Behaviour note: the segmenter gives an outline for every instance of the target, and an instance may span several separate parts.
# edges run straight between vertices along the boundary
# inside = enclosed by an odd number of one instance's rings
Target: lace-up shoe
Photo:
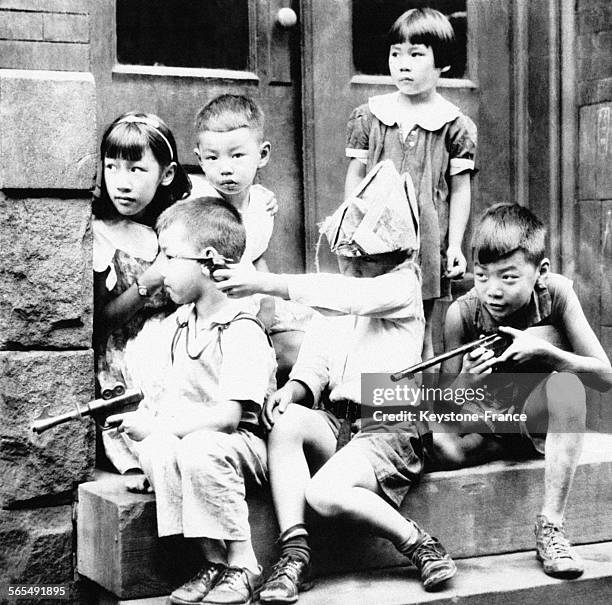
[[[435,538],[425,534],[424,538],[419,542],[409,556],[410,561],[416,566],[419,571],[424,588],[428,591],[435,590],[439,585],[453,577],[456,573],[457,569],[455,564],[439,541]]]
[[[542,562],[544,572],[551,576],[561,578],[575,578],[580,576],[584,570],[583,564],[579,557],[572,551],[569,541],[566,537],[563,525],[556,525],[548,520],[545,515],[537,515],[534,531],[536,538],[537,559]]]
[[[307,579],[310,565],[302,558],[289,555],[283,555],[273,567],[270,575],[264,584],[259,594],[259,601],[268,605],[285,604],[293,603],[297,601],[299,592],[309,590],[312,586],[312,582]]]
[[[232,567],[227,567],[213,588],[203,600],[202,603],[209,605],[250,605],[253,601],[254,595],[260,583],[262,575],[253,573],[246,568]]]
[[[174,605],[184,605],[199,604],[214,586],[217,581],[225,569],[225,565],[214,563],[207,563],[194,577],[171,593],[169,598],[169,602]]]

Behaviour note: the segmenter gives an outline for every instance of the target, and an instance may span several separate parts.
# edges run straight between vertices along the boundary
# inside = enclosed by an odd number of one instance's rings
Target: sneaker
[[[227,567],[213,588],[201,602],[202,604],[229,605],[250,605],[253,600],[254,594],[262,578],[262,573],[254,574],[245,568],[231,567]]]
[[[283,555],[273,567],[270,575],[265,582],[259,593],[259,598],[260,602],[268,604],[287,604],[297,602],[299,592],[309,590],[312,586],[312,582],[306,579],[309,572],[310,564],[301,558],[290,555]]]
[[[455,564],[439,541],[435,538],[425,534],[425,536],[412,552],[409,557],[412,563],[416,566],[420,573],[422,582],[425,590],[430,591],[436,589],[439,585],[453,577],[456,573],[457,569]]]
[[[226,567],[225,565],[216,563],[207,563],[194,577],[171,593],[169,598],[169,602],[174,605],[184,605],[199,604],[214,586],[222,574]]]
[[[537,557],[543,564],[543,571],[550,576],[561,578],[575,578],[580,576],[584,570],[583,564],[579,557],[573,553],[569,541],[566,537],[563,525],[556,525],[552,523],[543,515],[537,515],[535,529]]]

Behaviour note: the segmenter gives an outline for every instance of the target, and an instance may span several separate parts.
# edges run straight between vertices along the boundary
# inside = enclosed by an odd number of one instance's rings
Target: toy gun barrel
[[[37,419],[32,423],[31,428],[34,433],[39,434],[53,427],[76,419],[80,419],[87,416],[106,415],[115,410],[120,409],[130,404],[138,403],[143,399],[143,395],[141,391],[137,389],[131,389],[118,396],[106,399],[96,399],[84,404],[76,404],[76,410],[55,416],[49,416],[45,409]]]
[[[391,379],[394,383],[405,378],[409,378],[413,376],[417,373],[443,362],[451,358],[459,355],[463,355],[479,347],[494,347],[506,342],[507,338],[498,333],[493,333],[470,342],[451,350],[391,375]]]

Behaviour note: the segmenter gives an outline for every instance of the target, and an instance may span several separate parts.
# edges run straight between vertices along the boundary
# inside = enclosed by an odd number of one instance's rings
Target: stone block
[[[43,37],[43,19],[41,14],[26,12],[12,12],[0,10],[0,39],[21,40],[41,40]]]
[[[0,506],[7,507],[42,498],[45,502],[67,500],[76,484],[89,478],[93,469],[95,454],[95,429],[91,420],[76,421],[59,426],[37,436],[31,432],[30,425],[46,404],[51,415],[71,411],[76,403],[84,403],[93,397],[93,356],[91,351],[56,352],[52,351],[0,352],[0,469]]]
[[[16,10],[22,10],[44,12],[67,12],[78,13],[76,12],[86,13],[89,9],[88,5],[90,0],[0,0],[0,8]]]
[[[44,15],[44,39],[48,41],[81,42],[89,42],[89,20],[87,15],[59,14],[53,13]]]
[[[60,601],[40,598],[22,598],[17,602],[21,605],[45,605],[87,602],[82,600],[84,593],[83,587],[74,580],[73,559],[73,536],[72,507],[67,505],[29,510],[10,511],[0,510],[0,578],[7,584],[49,584],[65,586],[67,593],[67,598]],[[5,594],[6,584],[1,592]]]
[[[60,72],[86,72],[89,68],[89,45],[78,43],[8,40],[0,40],[0,67],[16,70],[56,70]]]
[[[2,218],[0,229],[0,349],[48,348],[71,349],[86,349],[91,347],[92,327],[92,238],[89,226],[90,210],[89,200],[73,200],[44,198],[32,199],[8,199],[0,191],[0,214]]]
[[[0,189],[12,188],[25,189],[70,189],[87,190],[91,188],[95,171],[96,155],[96,100],[94,79],[91,73],[75,73],[13,69],[0,69]],[[87,49],[87,45],[73,45]],[[0,44],[0,57],[4,58]]]

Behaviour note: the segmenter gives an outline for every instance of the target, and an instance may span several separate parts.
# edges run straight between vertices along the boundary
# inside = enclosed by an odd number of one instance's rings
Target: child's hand
[[[262,292],[263,284],[263,280],[262,276],[267,275],[256,271],[252,264],[245,263],[227,265],[227,268],[219,269],[215,271],[216,286],[220,290],[232,298],[239,298]]]
[[[496,364],[500,359],[494,357],[494,352],[491,350],[484,347],[478,347],[464,355],[461,373],[465,374],[482,375],[486,375],[492,373],[492,366]]]
[[[460,248],[456,247],[449,247],[447,250],[447,263],[445,276],[450,279],[460,279],[465,273],[467,265],[467,262]]]
[[[535,357],[540,358],[547,357],[551,350],[552,345],[547,341],[526,332],[509,327],[500,326],[499,331],[509,335],[513,338],[513,343],[497,358],[498,362],[511,361],[521,363]]]
[[[164,279],[161,271],[162,263],[166,262],[162,254],[158,254],[153,264],[142,273],[138,280],[139,284],[146,287],[151,295],[152,294],[163,286]]]
[[[272,216],[276,215],[279,209],[279,206],[275,196],[273,195],[266,200],[265,208],[266,212]]]
[[[261,415],[261,420],[266,430],[270,431],[272,428],[278,415],[284,413],[292,400],[293,394],[292,390],[283,387],[271,395],[265,403]]]
[[[138,411],[130,412],[112,415],[107,418],[107,423],[113,425],[119,423],[117,427],[117,432],[126,434],[131,439],[135,441],[141,441],[153,432],[155,426],[155,422],[153,418]]]

